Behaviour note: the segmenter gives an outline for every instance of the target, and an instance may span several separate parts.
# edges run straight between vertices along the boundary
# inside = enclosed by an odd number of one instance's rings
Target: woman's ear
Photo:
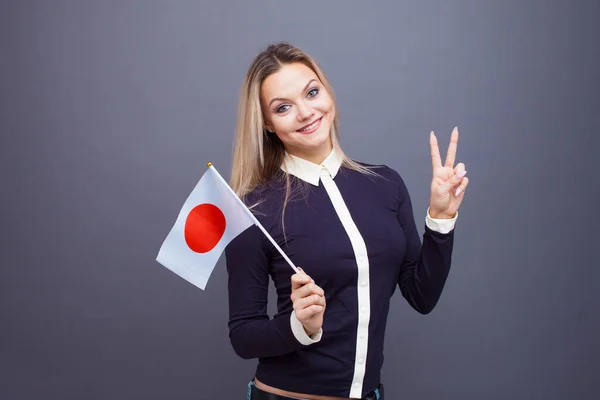
[[[274,131],[271,125],[266,121],[264,122],[265,130],[267,130],[269,132],[274,133]]]
[[[262,120],[263,124],[263,128],[264,130],[272,132],[273,130],[269,120],[265,114],[265,113],[261,111]]]

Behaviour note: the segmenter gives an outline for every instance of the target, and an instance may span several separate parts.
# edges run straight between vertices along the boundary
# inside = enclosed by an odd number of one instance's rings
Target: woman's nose
[[[301,122],[308,119],[314,115],[314,112],[311,107],[310,108],[307,104],[301,103],[298,106],[299,111],[298,114],[298,118]]]

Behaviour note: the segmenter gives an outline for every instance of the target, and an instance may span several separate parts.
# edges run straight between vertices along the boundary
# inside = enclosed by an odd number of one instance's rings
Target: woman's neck
[[[316,164],[320,164],[332,153],[333,147],[331,143],[329,143],[328,146],[325,146],[317,151],[303,151],[296,149],[286,149],[287,152],[292,155],[303,159]]]

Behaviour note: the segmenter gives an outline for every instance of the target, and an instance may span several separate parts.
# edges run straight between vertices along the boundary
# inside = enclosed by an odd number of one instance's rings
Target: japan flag
[[[258,222],[212,165],[209,162],[209,167],[185,202],[171,230],[162,244],[156,259],[159,263],[181,277],[203,290],[215,266],[228,243],[241,233],[254,224]]]

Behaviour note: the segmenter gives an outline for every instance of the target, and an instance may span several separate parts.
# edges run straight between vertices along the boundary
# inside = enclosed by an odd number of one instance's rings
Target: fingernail
[[[455,196],[457,196],[461,193],[462,189],[460,188],[458,188],[455,193]]]
[[[430,132],[430,136],[434,136],[434,132],[433,130]]]
[[[453,132],[457,132],[458,130],[457,126],[455,126],[453,130]]]
[[[462,171],[457,174],[458,179],[460,179],[464,177],[466,175],[467,171],[465,170]]]

